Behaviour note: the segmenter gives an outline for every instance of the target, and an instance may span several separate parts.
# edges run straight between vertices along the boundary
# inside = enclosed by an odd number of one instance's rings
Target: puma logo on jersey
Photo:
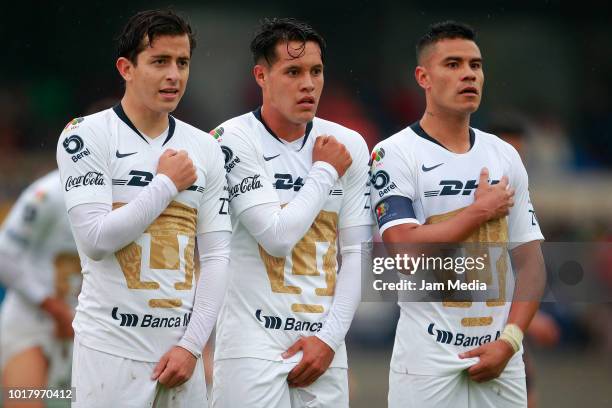
[[[496,331],[495,337],[493,340],[490,333],[482,336],[469,336],[463,333],[459,332],[454,333],[450,331],[446,330],[434,329],[434,323],[430,323],[427,329],[428,334],[436,337],[436,342],[455,346],[470,347],[481,346],[481,345],[498,339],[501,335],[500,330]]]

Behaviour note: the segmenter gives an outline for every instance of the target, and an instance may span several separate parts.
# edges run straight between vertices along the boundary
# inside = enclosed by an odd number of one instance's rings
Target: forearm
[[[316,336],[322,340],[335,351],[343,341],[350,327],[353,318],[361,299],[361,271],[362,257],[371,255],[365,252],[362,243],[371,241],[371,226],[359,226],[347,228],[341,231],[341,242],[342,265],[338,274],[337,282],[332,305],[321,330]]]
[[[467,207],[448,219],[434,224],[402,224],[390,228],[383,233],[384,243],[429,243],[462,242],[467,238],[487,220],[485,211],[481,210],[479,206],[473,204]]]
[[[283,257],[288,255],[295,245],[309,229],[328,197],[330,190],[339,176],[331,165],[323,162],[317,162],[313,166],[308,175],[304,185],[293,199],[282,208],[276,203],[261,204],[247,209],[240,215],[240,220],[263,248],[272,256]]]
[[[229,261],[231,233],[227,231],[219,231],[198,235],[198,245],[201,273],[197,286],[192,315],[186,331],[178,345],[186,349],[196,356],[200,355],[216,322],[217,316],[223,302],[228,282],[227,268]]]
[[[508,324],[516,324],[524,333],[527,329],[531,321],[538,310],[541,297],[543,293],[546,279],[545,269],[545,265],[539,241],[533,241],[521,245],[512,250],[511,254],[515,273],[515,287],[512,305],[508,317]]]
[[[75,239],[82,251],[93,260],[100,260],[109,254],[113,253],[129,244],[138,238],[144,231],[166,208],[178,192],[173,182],[166,175],[158,174],[149,185],[145,187],[133,200],[117,209],[113,210],[109,204],[91,203],[78,205],[70,209],[68,213]]]

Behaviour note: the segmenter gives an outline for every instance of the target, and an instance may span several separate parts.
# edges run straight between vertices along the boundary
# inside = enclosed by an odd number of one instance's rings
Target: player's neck
[[[137,129],[149,137],[154,138],[159,136],[168,128],[169,124],[168,114],[164,112],[159,112],[153,111],[148,108],[126,92],[121,101],[121,104],[126,114]]]
[[[287,142],[292,142],[304,136],[306,129],[306,124],[296,124],[291,122],[284,118],[280,112],[270,107],[264,103],[261,110],[262,119],[267,127],[273,131],[276,136]]]
[[[431,110],[427,109],[419,123],[425,132],[430,136],[435,139],[446,148],[452,152],[460,154],[468,152],[471,149],[469,131],[469,123],[470,115],[463,115],[449,114],[439,111],[435,112]]]

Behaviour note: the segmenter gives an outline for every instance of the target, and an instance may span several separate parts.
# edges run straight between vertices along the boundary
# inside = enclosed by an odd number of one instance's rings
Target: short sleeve
[[[219,231],[231,231],[231,224],[229,212],[229,201],[227,184],[225,174],[223,155],[220,146],[215,143],[209,148],[210,152],[206,164],[206,186],[200,207],[198,213],[198,234]]]
[[[544,239],[539,226],[533,205],[531,203],[528,186],[528,176],[525,168],[517,152],[513,149],[511,158],[512,166],[512,171],[510,179],[510,185],[515,188],[515,204],[511,209],[508,218],[510,249],[527,242]]]
[[[381,234],[388,228],[397,225],[407,223],[419,223],[413,208],[413,202],[416,196],[416,181],[410,164],[410,160],[402,156],[398,149],[380,143],[373,151],[370,158],[370,197],[375,217]]]
[[[242,212],[248,208],[264,203],[279,202],[278,197],[272,186],[272,182],[265,170],[262,150],[256,144],[252,136],[248,136],[240,129],[235,126],[218,127],[215,131],[222,134],[221,147],[224,157],[226,176],[228,187],[231,213],[238,218]]]
[[[352,163],[343,178],[342,182],[344,191],[343,204],[339,216],[339,229],[355,226],[368,225],[373,225],[372,215],[370,210],[368,176],[369,171],[368,164],[368,151],[366,143],[359,134],[350,135],[350,137],[356,138],[350,142],[354,147],[351,152],[352,156]]]
[[[112,203],[112,188],[108,149],[106,145],[106,135],[94,132],[91,127],[82,125],[76,130],[62,133],[58,142],[56,156],[60,173],[66,208],[68,210],[77,205],[87,203]]]

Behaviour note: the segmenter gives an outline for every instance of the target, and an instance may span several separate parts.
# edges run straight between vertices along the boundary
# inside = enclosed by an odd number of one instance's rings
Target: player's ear
[[[414,76],[415,74],[415,79],[419,86],[423,88],[424,89],[428,89],[430,86],[428,73],[426,68],[420,65],[415,68]]]
[[[266,79],[266,71],[264,66],[260,64],[258,64],[254,66],[253,70],[253,74],[258,85],[262,88],[264,87]]]
[[[130,80],[132,76],[133,65],[131,61],[125,57],[121,57],[117,59],[116,63],[116,67],[123,79],[126,81]]]

